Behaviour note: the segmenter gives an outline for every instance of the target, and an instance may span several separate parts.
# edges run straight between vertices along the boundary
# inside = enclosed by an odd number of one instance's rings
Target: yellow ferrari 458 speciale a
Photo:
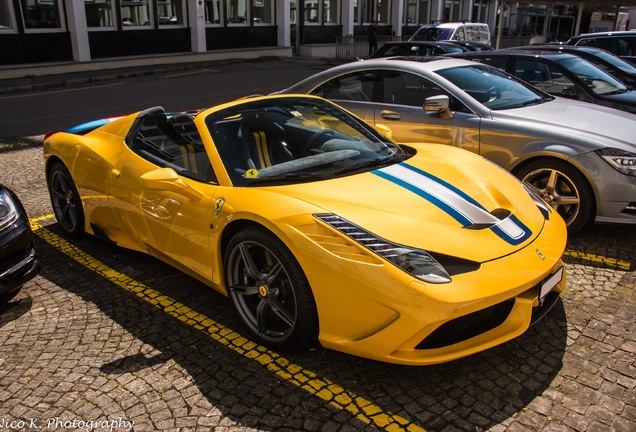
[[[473,153],[441,144],[398,146],[363,121],[329,101],[312,96],[282,95],[243,99],[197,112],[167,113],[159,106],[123,117],[88,123],[47,137],[44,144],[46,177],[55,215],[65,234],[72,237],[86,232],[127,248],[145,252],[190,274],[229,297],[239,318],[256,342],[284,349],[298,349],[316,345],[379,361],[410,365],[426,365],[457,359],[495,346],[522,334],[554,305],[565,288],[565,272],[561,259],[566,243],[566,227],[560,216],[508,172]]]

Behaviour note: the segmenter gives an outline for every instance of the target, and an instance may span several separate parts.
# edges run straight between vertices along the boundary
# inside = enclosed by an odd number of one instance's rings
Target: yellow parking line
[[[210,318],[106,265],[65,240],[40,224],[42,220],[49,219],[51,215],[38,218],[31,219],[31,225],[35,234],[88,269],[98,274],[118,286],[132,293],[188,325],[205,333],[217,342],[244,357],[259,363],[278,376],[290,383],[314,395],[340,409],[348,412],[364,423],[391,432],[395,431],[426,432],[423,428],[412,423],[404,418],[382,410],[379,406],[325,378],[319,376],[315,373],[291,362],[277,353],[246,338]]]
[[[207,69],[199,69],[199,70],[187,72],[178,73],[166,75],[164,75],[164,78],[171,78],[189,75],[199,74],[211,72],[219,72],[219,70]]]
[[[615,258],[610,258],[594,254],[571,250],[566,250],[563,255],[567,256],[605,265],[605,266],[610,267],[617,268],[623,270],[631,270],[631,263],[627,261],[620,260]]]

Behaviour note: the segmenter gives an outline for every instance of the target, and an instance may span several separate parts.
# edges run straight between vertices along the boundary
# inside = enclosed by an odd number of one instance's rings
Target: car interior
[[[192,116],[180,113],[167,116],[162,107],[156,107],[154,111],[141,113],[132,129],[136,130],[134,136],[127,140],[131,149],[145,159],[161,167],[171,167],[180,174],[193,179],[206,182],[214,181],[215,177],[208,157]]]

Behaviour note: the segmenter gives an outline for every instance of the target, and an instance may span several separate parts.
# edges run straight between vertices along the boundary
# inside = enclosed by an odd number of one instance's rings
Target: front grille
[[[495,328],[502,324],[508,317],[515,303],[515,299],[510,299],[490,307],[458,318],[450,321],[442,325],[417,345],[415,349],[434,349],[452,345],[472,338]]]

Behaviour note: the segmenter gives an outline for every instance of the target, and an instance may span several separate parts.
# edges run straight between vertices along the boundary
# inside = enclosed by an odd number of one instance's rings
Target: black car
[[[600,48],[604,49],[636,65],[636,31],[617,31],[589,33],[573,37],[567,41],[567,45],[586,46]]]
[[[36,276],[39,272],[40,266],[36,256],[32,232],[27,214],[19,199],[11,189],[0,184],[0,302],[7,302],[17,295],[24,283]]]
[[[541,51],[555,51],[572,54],[576,55],[593,63],[613,76],[625,84],[632,87],[636,86],[636,66],[631,63],[612,53],[603,49],[585,46],[557,45],[534,45],[536,46],[515,47],[509,49],[515,49]]]
[[[468,59],[493,66],[505,71],[550,94],[602,105],[629,112],[636,113],[636,92],[592,63],[576,55],[551,51],[541,51],[505,49],[503,50],[459,53],[452,56]]]
[[[468,50],[448,41],[407,41],[401,42],[387,42],[371,54],[368,58],[375,58],[401,56],[437,56],[452,53],[460,53]]]

